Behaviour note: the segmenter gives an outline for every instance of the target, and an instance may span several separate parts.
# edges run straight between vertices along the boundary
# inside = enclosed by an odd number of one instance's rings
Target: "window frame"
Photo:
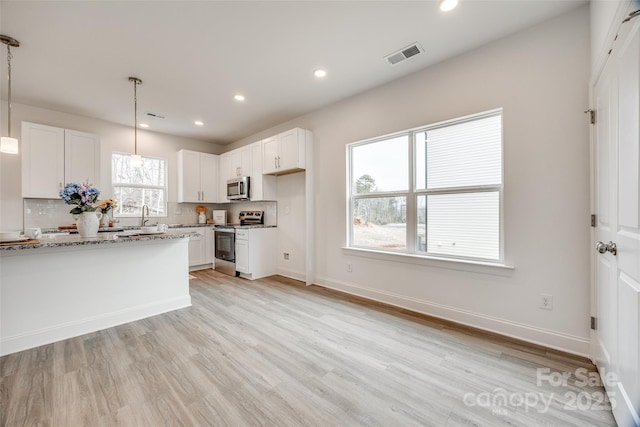
[[[164,215],[153,214],[150,208],[148,217],[163,218],[168,217],[168,197],[169,193],[168,188],[168,174],[169,164],[168,159],[162,157],[148,156],[141,156],[143,166],[145,159],[162,161],[164,164],[164,181],[163,185],[131,184],[115,183],[113,180],[113,159],[114,155],[127,156],[131,156],[131,153],[113,151],[111,154],[111,165],[110,178],[113,194],[116,194],[116,188],[127,188],[157,190],[164,190],[164,203],[165,207],[164,211]],[[138,218],[142,213],[128,214],[121,214],[114,210],[113,213],[114,218]],[[120,200],[116,201],[120,204]]]
[[[347,186],[346,194],[347,198],[347,232],[345,249],[392,254],[412,257],[496,265],[505,265],[504,232],[504,113],[502,107],[491,110],[409,129],[347,144],[346,148]],[[441,188],[429,190],[426,184],[424,189],[417,190],[416,161],[417,140],[415,136],[419,133],[495,116],[501,116],[500,143],[500,184]],[[418,250],[418,198],[422,196],[453,194],[478,193],[483,192],[498,192],[498,241],[499,249],[498,259],[473,257],[444,254]],[[359,194],[354,193],[354,163],[353,148],[399,137],[408,135],[407,141],[408,147],[407,169],[408,191],[394,191]],[[355,200],[371,198],[375,199],[385,197],[406,197],[406,249],[392,249],[358,245],[354,244],[354,226],[353,219]],[[425,229],[427,229],[429,218],[425,217]]]

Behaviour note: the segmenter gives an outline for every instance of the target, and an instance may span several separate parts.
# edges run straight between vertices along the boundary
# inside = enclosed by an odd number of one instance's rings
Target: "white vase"
[[[74,215],[76,222],[79,235],[84,238],[95,238],[97,235],[100,223],[100,219],[102,218],[102,213],[98,211],[91,212],[84,212],[79,215]]]

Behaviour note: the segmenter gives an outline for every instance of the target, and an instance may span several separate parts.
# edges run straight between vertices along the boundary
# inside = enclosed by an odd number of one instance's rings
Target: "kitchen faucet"
[[[149,216],[149,212],[147,204],[142,206],[141,226],[142,227],[144,227],[146,223],[147,221],[148,223],[148,217],[145,221],[145,208],[147,217]]]

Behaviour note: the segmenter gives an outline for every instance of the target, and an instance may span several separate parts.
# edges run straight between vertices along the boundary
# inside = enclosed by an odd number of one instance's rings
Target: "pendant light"
[[[447,12],[453,10],[458,4],[458,0],[441,0],[440,3],[440,10],[444,12]]]
[[[143,82],[139,78],[133,77],[129,77],[129,81],[133,82],[134,92],[134,153],[130,159],[130,165],[135,168],[138,168],[142,166],[142,158],[137,152],[137,126],[138,128],[137,119],[137,86]]]
[[[8,80],[8,115],[7,136],[2,136],[0,139],[0,152],[12,154],[18,154],[19,148],[18,139],[11,137],[11,111],[12,107],[11,88],[11,62],[12,56],[11,51],[11,47],[19,47],[20,45],[18,41],[10,36],[0,35],[0,41],[7,45]]]

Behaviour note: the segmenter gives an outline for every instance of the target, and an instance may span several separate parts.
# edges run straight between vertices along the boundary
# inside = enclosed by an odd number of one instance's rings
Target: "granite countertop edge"
[[[102,233],[96,238],[83,238],[77,235],[69,235],[59,236],[52,238],[41,238],[40,243],[22,244],[0,246],[0,252],[11,251],[16,251],[28,249],[50,248],[61,247],[98,245],[124,243],[158,240],[167,240],[187,238],[195,235],[195,233],[185,232],[179,232],[147,235],[119,236],[117,232],[112,233]]]
[[[168,224],[168,229],[185,228],[215,227],[218,226],[240,228],[273,228],[278,227],[275,225],[266,225],[262,224],[250,225],[232,225],[210,224]],[[125,230],[133,230],[140,229],[140,226],[118,226],[114,227],[102,227],[98,230],[102,233],[109,232],[117,232]],[[70,230],[66,229],[50,228],[42,228],[42,234],[57,234],[76,233],[75,229]]]

